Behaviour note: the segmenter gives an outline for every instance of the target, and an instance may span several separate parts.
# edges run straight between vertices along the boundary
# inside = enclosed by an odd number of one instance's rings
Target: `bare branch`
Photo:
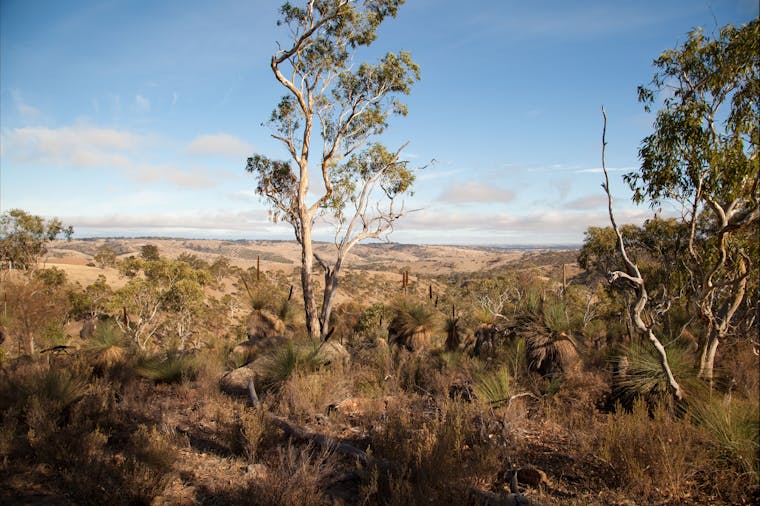
[[[602,167],[606,183],[602,185],[607,194],[609,218],[618,240],[618,249],[626,265],[627,273],[619,271],[607,273],[610,284],[622,278],[630,283],[637,295],[638,299],[631,312],[634,324],[638,332],[645,335],[654,346],[660,357],[660,363],[669,385],[675,397],[681,401],[684,397],[684,393],[673,375],[669,365],[665,348],[649,326],[642,320],[642,313],[648,301],[648,296],[643,278],[637,266],[627,255],[622,235],[614,219],[612,197],[609,185],[609,179],[606,167],[606,132],[607,118],[605,110],[602,106],[603,123],[602,142]]]

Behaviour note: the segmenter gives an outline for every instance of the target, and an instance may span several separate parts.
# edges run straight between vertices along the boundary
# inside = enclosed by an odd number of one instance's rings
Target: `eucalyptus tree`
[[[354,53],[375,41],[378,27],[387,17],[395,17],[403,0],[313,0],[300,7],[285,3],[280,10],[282,17],[278,24],[288,26],[290,42],[273,54],[270,65],[276,79],[285,89],[285,94],[273,111],[269,122],[273,138],[281,142],[289,156],[288,160],[274,160],[257,153],[248,159],[247,170],[257,178],[257,192],[270,207],[274,220],[284,220],[292,226],[301,250],[301,278],[307,329],[310,335],[329,336],[329,317],[341,267],[349,250],[360,241],[384,236],[392,231],[394,222],[406,212],[400,198],[411,191],[415,173],[401,157],[401,150],[389,150],[376,140],[385,131],[392,115],[406,115],[407,107],[398,100],[399,96],[408,94],[419,77],[419,69],[408,52],[388,53],[375,63],[354,64]],[[313,246],[313,227],[319,219],[335,227],[335,258],[316,255]],[[315,259],[324,270],[325,282],[321,313],[317,311],[312,274]],[[321,140],[321,153],[312,150],[312,142]],[[315,172],[317,184],[310,182]]]
[[[56,218],[46,220],[42,217],[30,214],[20,209],[12,209],[0,214],[0,262],[10,269],[16,268],[25,270],[34,268],[39,259],[47,253],[47,245],[59,236],[64,236],[67,240],[71,238],[74,229],[70,226],[66,227]]]
[[[682,46],[662,53],[654,62],[656,70],[649,87],[639,87],[639,99],[649,111],[654,104],[659,105],[653,133],[643,140],[640,149],[641,169],[625,176],[637,202],[648,201],[654,208],[667,200],[680,204],[689,230],[686,265],[690,273],[694,304],[707,329],[700,355],[700,376],[711,381],[718,344],[731,332],[733,319],[745,300],[750,271],[759,259],[751,259],[745,232],[756,228],[760,214],[759,199],[758,153],[760,138],[760,18],[740,27],[725,26],[714,39],[707,38],[701,29],[692,31]]]

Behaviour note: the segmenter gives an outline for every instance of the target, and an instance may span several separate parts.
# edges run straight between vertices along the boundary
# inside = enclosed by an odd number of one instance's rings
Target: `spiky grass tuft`
[[[477,398],[483,402],[493,405],[508,400],[512,394],[511,379],[508,366],[502,366],[494,370],[482,373],[478,375],[473,386],[473,390]]]
[[[85,352],[92,357],[96,365],[100,367],[110,367],[123,362],[127,354],[127,344],[123,332],[112,322],[108,321],[100,324],[97,329],[90,342],[85,348]]]
[[[651,406],[670,398],[670,390],[656,351],[648,343],[640,342],[624,348],[619,357],[614,358],[616,362],[614,369],[612,400],[630,409],[636,399],[644,399]],[[669,365],[674,376],[688,393],[699,393],[704,389],[704,385],[696,376],[694,368],[694,358],[692,353],[680,347],[673,346],[666,349]]]
[[[191,380],[195,378],[199,369],[198,359],[194,356],[181,353],[175,350],[171,350],[163,353],[138,359],[136,370],[137,374],[144,378],[163,383],[176,383],[185,380]]]
[[[430,344],[433,333],[439,328],[439,314],[434,307],[405,298],[394,304],[393,309],[395,315],[388,328],[391,341],[401,344],[411,349],[418,349]]]
[[[316,346],[310,343],[289,340],[282,345],[276,348],[267,355],[260,368],[262,387],[266,390],[276,390],[292,376],[297,372],[311,372],[317,370],[324,364],[318,354]]]
[[[743,475],[748,478],[751,485],[756,486],[760,485],[760,414],[757,408],[757,403],[739,399],[724,399],[721,395],[705,400],[698,399],[690,404],[689,409],[692,419],[706,434],[708,443],[712,448],[717,458],[721,460],[723,465],[734,467]]]

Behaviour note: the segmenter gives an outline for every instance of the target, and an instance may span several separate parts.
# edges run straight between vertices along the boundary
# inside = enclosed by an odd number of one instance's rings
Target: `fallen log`
[[[268,422],[279,428],[287,435],[292,438],[297,440],[313,442],[328,450],[337,452],[357,459],[364,468],[377,468],[383,471],[400,471],[399,466],[382,459],[371,456],[364,451],[340,439],[325,435],[308,431],[303,428],[291,423],[285,419],[266,411],[265,416]],[[248,386],[249,398],[254,408],[258,409],[261,405],[252,379],[248,381]]]

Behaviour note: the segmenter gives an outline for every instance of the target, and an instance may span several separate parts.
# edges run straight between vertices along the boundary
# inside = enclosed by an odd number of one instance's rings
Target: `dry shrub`
[[[367,339],[357,342],[352,348],[352,363],[351,374],[355,388],[357,392],[370,397],[379,397],[385,395],[388,384],[386,379],[393,375],[393,355],[386,341],[377,339]]]
[[[285,333],[286,327],[282,320],[276,315],[265,309],[257,308],[254,305],[254,310],[250,315],[246,324],[246,331],[249,340],[263,339],[277,335],[281,335]]]
[[[108,433],[119,427],[121,431],[128,430],[123,416],[113,404],[114,393],[111,384],[102,378],[94,378],[94,384],[88,384],[83,376],[64,370],[31,364],[14,370],[3,382],[3,389],[10,384],[18,386],[18,395],[12,399],[1,396],[5,402],[13,402],[12,406],[4,405],[3,429],[11,443],[3,446],[4,460],[14,459],[12,465],[21,466],[30,461],[49,470],[52,474],[45,479],[37,471],[33,471],[32,479],[53,481],[74,503],[89,504],[102,504],[112,502],[147,503],[162,492],[171,477],[171,465],[176,457],[174,450],[157,431],[143,427],[127,438],[125,446],[115,453],[109,444]]]
[[[290,377],[281,387],[278,394],[279,410],[285,416],[300,418],[318,413],[325,413],[328,406],[337,404],[350,397],[350,385],[346,378],[342,367],[334,367],[313,373],[305,372],[298,372]]]
[[[249,410],[242,415],[241,420],[241,432],[243,439],[243,452],[249,462],[256,462],[263,449],[268,445],[264,445],[268,439],[272,439],[274,432],[271,427],[266,416],[267,406],[261,406],[260,409],[253,410]]]
[[[397,472],[371,474],[363,492],[369,503],[392,504],[466,504],[468,488],[487,480],[488,473],[498,468],[496,449],[482,444],[475,420],[477,413],[477,406],[446,398],[436,398],[436,409],[431,412],[416,404],[398,398],[388,406],[387,414],[380,423],[374,424],[371,434],[374,455],[387,459],[400,467]]]
[[[452,378],[442,372],[446,364],[439,354],[425,354],[409,352],[403,348],[397,350],[393,378],[401,389],[412,392],[430,395],[435,394],[447,394]]]
[[[266,479],[253,482],[234,503],[241,504],[248,504],[280,506],[298,506],[321,505],[328,503],[327,498],[324,492],[326,478],[335,473],[335,466],[332,461],[332,453],[325,450],[320,451],[311,446],[307,446],[302,449],[289,445],[279,449],[270,464]]]
[[[611,465],[620,481],[615,484],[637,498],[636,503],[665,499],[675,502],[694,494],[698,465],[706,466],[705,456],[697,441],[695,429],[687,420],[675,418],[661,403],[652,410],[644,400],[637,400],[631,412],[620,411],[609,415],[606,422],[598,427],[598,454]]]

